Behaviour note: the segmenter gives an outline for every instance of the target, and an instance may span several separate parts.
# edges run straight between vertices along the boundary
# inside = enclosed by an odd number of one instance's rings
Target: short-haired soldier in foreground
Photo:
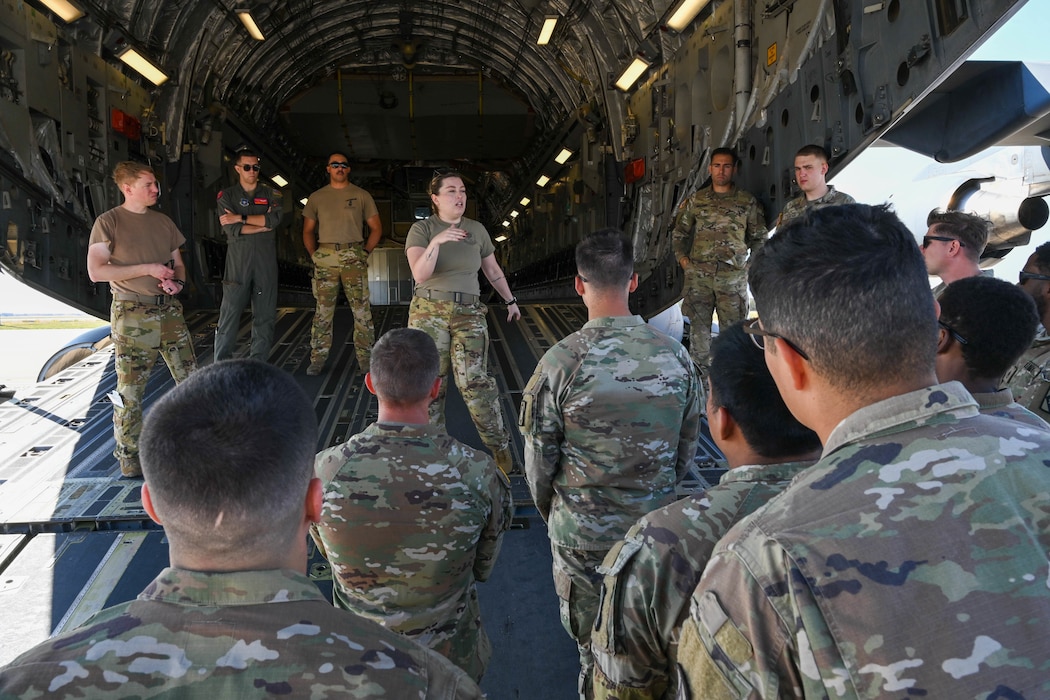
[[[423,330],[406,328],[387,331],[372,348],[370,371],[364,377],[368,389],[378,397],[378,419],[346,442],[319,453],[315,470],[324,483],[325,502],[320,521],[313,530],[314,539],[332,564],[335,604],[372,620],[445,655],[480,682],[491,654],[491,644],[482,624],[476,582],[487,580],[495,565],[504,533],[512,523],[513,507],[509,481],[491,457],[450,437],[442,426],[429,423],[428,407],[438,394],[440,361],[436,343]]]
[[[594,697],[600,700],[675,698],[679,630],[688,613],[689,599],[717,542],[736,521],[765,504],[819,456],[820,442],[815,433],[798,422],[784,404],[767,369],[763,352],[744,331],[741,323],[724,329],[712,342],[707,414],[712,436],[731,468],[716,486],[645,515],[608,554],[602,567],[606,575],[599,617],[591,640],[595,662]]]
[[[1044,461],[1050,449],[1050,434],[1008,419],[980,414],[976,403],[959,383],[937,384],[934,362],[938,322],[923,259],[911,233],[886,206],[844,205],[816,210],[784,227],[757,255],[748,274],[761,322],[750,329],[764,340],[767,365],[789,409],[823,439],[823,456],[764,508],[738,522],[720,542],[693,595],[678,647],[685,694],[693,698],[1050,697],[1046,635],[1050,619],[1047,556],[1050,546],[1050,471]]]
[[[1010,283],[990,277],[979,276],[960,279],[947,286],[940,296],[939,334],[936,359],[936,370],[939,381],[960,381],[978,403],[982,412],[1018,420],[1048,431],[1050,426],[1041,418],[1015,402],[1011,391],[1008,387],[999,388],[1003,375],[1030,345],[1035,335],[1038,322],[1035,303],[1025,291]]]
[[[256,360],[229,360],[201,369],[158,401],[147,416],[140,443],[145,482],[141,498],[148,515],[165,527],[171,562],[135,600],[101,611],[82,626],[39,645],[0,670],[0,697],[152,697],[157,695],[210,698],[328,697],[369,698],[481,698],[481,692],[473,681],[443,657],[351,613],[334,609],[307,575],[307,533],[320,514],[323,497],[320,481],[312,476],[317,427],[311,402],[289,374]]]

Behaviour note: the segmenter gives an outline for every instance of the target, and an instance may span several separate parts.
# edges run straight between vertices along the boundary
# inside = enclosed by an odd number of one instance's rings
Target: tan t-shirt
[[[458,227],[468,232],[468,237],[463,241],[444,243],[440,247],[433,275],[418,288],[439,291],[480,294],[478,275],[482,259],[494,254],[494,246],[485,227],[475,220],[463,218]],[[412,225],[406,239],[406,250],[413,247],[427,247],[434,237],[452,225],[433,215]]]
[[[100,215],[95,221],[90,234],[89,246],[98,243],[106,243],[110,251],[110,263],[118,265],[132,265],[150,263],[172,264],[172,252],[180,247],[186,240],[170,218],[159,212],[150,209],[140,214],[132,212],[122,206],[118,206]],[[159,280],[147,275],[126,280],[110,282],[112,291],[146,295],[160,295],[164,293],[158,288]]]
[[[330,185],[324,187],[311,194],[304,208],[303,217],[318,221],[318,242],[323,243],[359,243],[365,240],[363,233],[365,222],[379,213],[371,195],[362,188],[350,184],[345,188],[334,188]]]

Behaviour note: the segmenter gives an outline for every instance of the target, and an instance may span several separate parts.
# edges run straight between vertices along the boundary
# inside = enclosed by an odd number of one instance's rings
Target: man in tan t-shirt
[[[114,452],[124,476],[140,476],[138,441],[142,426],[142,403],[146,384],[158,353],[162,356],[176,382],[180,382],[197,368],[192,341],[185,323],[181,303],[175,298],[186,284],[186,270],[179,249],[186,240],[170,218],[152,209],[159,196],[159,186],[154,172],[148,165],[123,161],[116,166],[112,177],[124,197],[124,203],[100,215],[95,222],[90,235],[87,262],[88,276],[94,282],[109,282],[113,295],[111,311],[111,333],[114,345],[118,395],[113,402],[114,435],[116,444]]]
[[[311,337],[311,363],[307,371],[309,375],[319,375],[327,361],[332,342],[332,328],[335,306],[341,284],[346,294],[354,319],[353,341],[361,373],[369,371],[370,352],[374,341],[368,282],[368,256],[378,244],[382,235],[382,224],[374,201],[369,193],[349,182],[349,158],[341,152],[334,152],[328,159],[329,184],[311,194],[304,210],[303,240],[314,265],[313,290],[317,302]],[[365,222],[369,229],[368,239],[364,241],[363,232]]]

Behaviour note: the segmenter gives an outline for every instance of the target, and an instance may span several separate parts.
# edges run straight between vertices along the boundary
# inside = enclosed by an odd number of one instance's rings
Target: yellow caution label
[[[777,45],[775,42],[767,48],[767,66],[773,65],[777,60]]]

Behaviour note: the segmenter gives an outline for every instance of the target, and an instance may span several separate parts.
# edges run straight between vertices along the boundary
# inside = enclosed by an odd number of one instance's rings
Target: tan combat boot
[[[142,476],[142,471],[138,455],[134,456],[118,458],[118,461],[122,476],[132,478]]]

